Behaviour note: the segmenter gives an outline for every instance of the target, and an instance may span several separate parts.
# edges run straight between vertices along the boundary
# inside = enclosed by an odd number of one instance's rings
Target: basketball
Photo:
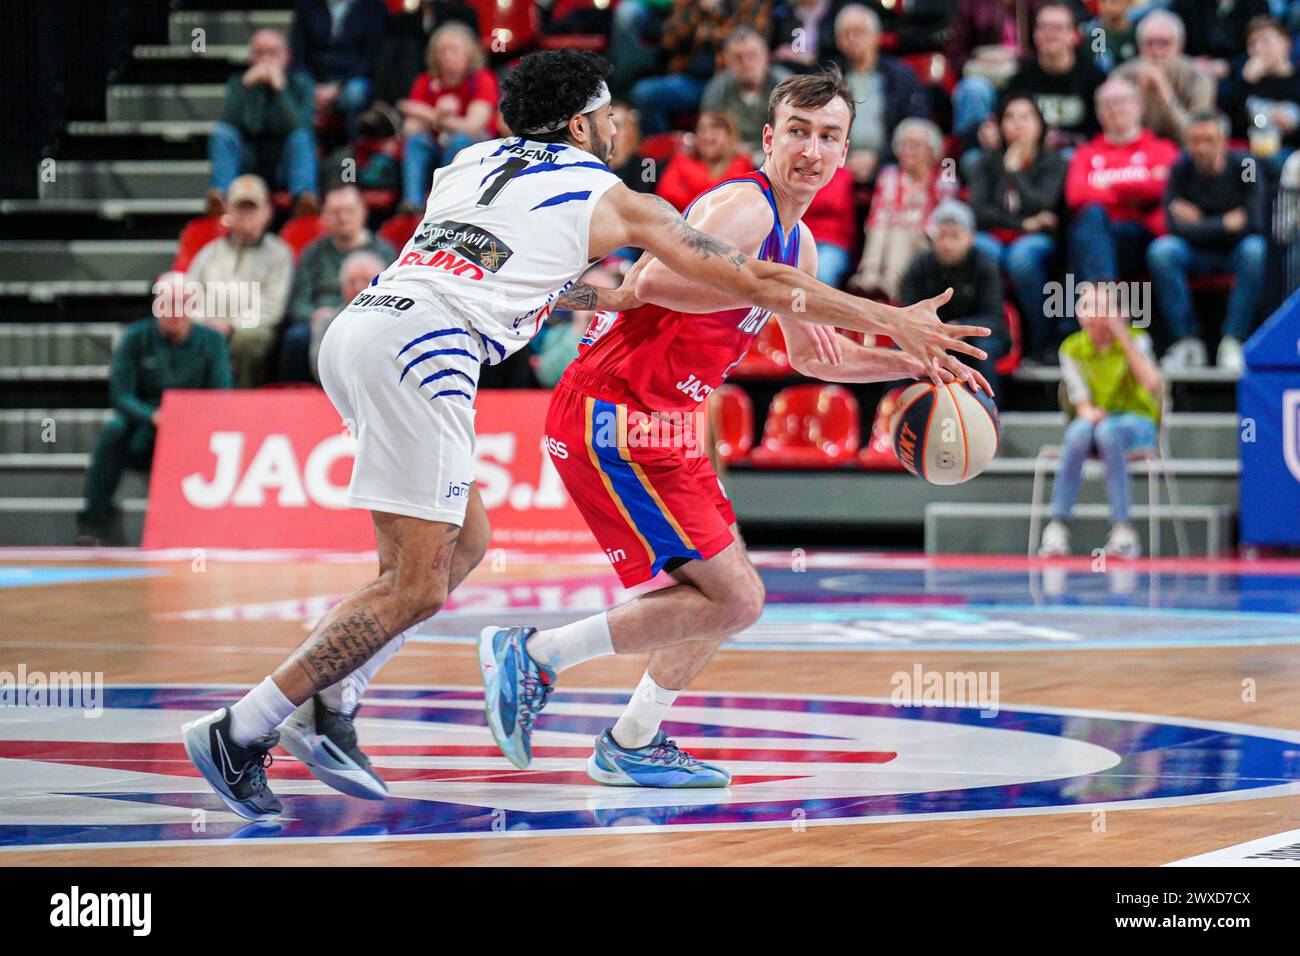
[[[987,394],[957,382],[939,388],[929,382],[918,382],[906,388],[899,398],[892,425],[893,446],[899,460],[908,471],[930,483],[940,485],[960,484],[977,476],[986,468],[996,453],[1000,435],[1000,423],[996,405]]]

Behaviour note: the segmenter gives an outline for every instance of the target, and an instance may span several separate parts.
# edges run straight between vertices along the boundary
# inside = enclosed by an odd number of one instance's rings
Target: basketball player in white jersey
[[[322,386],[358,440],[348,503],[372,512],[380,574],[321,617],[307,638],[275,671],[239,701],[183,726],[183,742],[192,761],[230,809],[248,819],[273,819],[283,808],[265,780],[271,750],[280,741],[321,780],[350,795],[381,800],[388,790],[358,747],[352,718],[366,685],[418,624],[435,615],[488,548],[488,519],[473,480],[473,403],[480,365],[498,363],[527,342],[554,308],[627,309],[638,303],[626,290],[598,291],[576,280],[592,262],[626,246],[644,249],[670,270],[779,315],[801,298],[808,322],[889,336],[939,382],[945,370],[962,377],[965,368],[948,350],[984,357],[965,337],[989,335],[986,328],[942,324],[936,312],[952,292],[901,309],[839,293],[791,266],[755,259],[691,227],[669,203],[630,190],[606,167],[616,130],[605,80],[610,67],[596,55],[561,49],[527,56],[503,84],[502,116],[516,136],[469,146],[435,175],[423,222],[395,262],[332,323],[320,347],[319,368]]]

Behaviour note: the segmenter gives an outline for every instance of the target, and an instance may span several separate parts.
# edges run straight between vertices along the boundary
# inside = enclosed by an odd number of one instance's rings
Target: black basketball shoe
[[[248,820],[266,820],[274,818],[282,812],[282,804],[267,784],[265,769],[271,765],[272,758],[269,752],[279,741],[280,734],[275,731],[242,747],[230,738],[230,708],[221,709],[182,726],[182,737],[187,754],[203,776],[233,812]]]
[[[354,723],[359,707],[347,714],[329,709],[316,695],[299,707],[280,727],[281,745],[309,769],[316,778],[342,793],[362,799],[383,800],[388,796],[387,786],[372,768],[368,757],[359,749]]]

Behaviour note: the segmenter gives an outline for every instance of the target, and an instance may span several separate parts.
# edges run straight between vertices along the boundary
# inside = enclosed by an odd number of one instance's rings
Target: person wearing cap
[[[110,365],[109,396],[112,413],[99,434],[86,475],[84,509],[77,517],[77,545],[124,544],[120,512],[113,507],[114,496],[125,469],[150,469],[163,394],[168,389],[228,389],[232,387],[230,357],[223,336],[194,322],[191,307],[194,291],[180,272],[162,274],[154,285],[153,315],[128,325],[114,350]]]
[[[219,119],[209,139],[208,149],[211,166],[210,207],[217,207],[236,176],[256,170],[288,189],[296,204],[295,212],[314,212],[319,172],[313,123],[313,88],[310,78],[289,70],[290,53],[283,35],[272,29],[259,29],[250,40],[250,67],[242,74],[231,77],[224,92]]]
[[[969,205],[950,198],[937,205],[926,228],[933,246],[916,254],[908,265],[902,280],[902,301],[917,301],[939,294],[951,287],[953,291],[952,299],[944,308],[941,316],[945,322],[982,326],[992,329],[992,335],[976,342],[987,354],[985,360],[963,355],[962,361],[982,374],[996,392],[998,388],[996,361],[1007,353],[1010,344],[1003,313],[1003,289],[996,259],[974,245],[975,217]]]
[[[293,254],[286,243],[268,230],[273,211],[268,189],[261,177],[246,175],[233,180],[226,196],[228,233],[209,242],[196,255],[187,272],[187,280],[203,287],[203,313],[198,321],[222,334],[229,343],[237,385],[242,388],[255,387],[269,380],[268,359],[275,343],[277,331],[285,314],[293,272]]]

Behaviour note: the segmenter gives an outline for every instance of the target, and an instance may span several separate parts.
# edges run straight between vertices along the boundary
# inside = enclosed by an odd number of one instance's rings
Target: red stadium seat
[[[281,227],[279,235],[293,250],[296,261],[306,246],[316,239],[325,234],[325,228],[319,216],[315,215],[297,217],[288,221]]]
[[[1219,272],[1192,278],[1190,282],[1190,288],[1195,292],[1212,292],[1225,293],[1231,290],[1235,282],[1235,274],[1226,272]]]
[[[791,367],[785,342],[778,321],[769,320],[754,340],[749,350],[732,373],[732,378],[739,380],[746,379],[781,378],[791,374]]]
[[[536,3],[531,0],[469,0],[478,15],[481,42],[485,51],[495,55],[517,55],[532,47],[537,41],[540,24],[540,19]]]
[[[385,212],[392,209],[396,205],[398,198],[398,191],[390,189],[360,189],[363,202],[369,212]]]
[[[955,85],[956,81],[947,59],[941,52],[919,52],[898,55],[898,59],[910,68],[923,86],[938,86],[950,95]]]
[[[729,464],[744,460],[749,454],[753,446],[754,428],[754,412],[752,402],[747,393],[738,386],[724,384],[714,391],[711,400],[714,404],[712,411],[715,428],[715,445],[723,461]]]
[[[396,214],[383,223],[377,231],[378,237],[386,241],[395,250],[400,251],[410,239],[421,220],[421,214],[417,213]]]
[[[222,216],[203,216],[190,220],[183,228],[179,237],[177,250],[172,266],[172,270],[182,272],[187,270],[191,261],[201,248],[212,240],[228,233],[229,229]]]
[[[664,166],[680,151],[684,138],[684,133],[679,131],[672,131],[653,135],[643,139],[639,150],[642,157],[650,159],[658,166]]]
[[[898,399],[907,386],[899,386],[885,393],[878,404],[868,442],[859,455],[859,462],[864,469],[876,471],[903,471],[903,466],[898,459],[894,448],[892,432],[892,420],[897,407]]]
[[[1023,352],[1023,337],[1018,310],[1010,300],[1004,300],[1004,316],[1009,334],[1010,344],[1008,353],[996,361],[995,366],[999,375],[1010,375],[1020,364]]]
[[[779,392],[773,400],[766,420],[762,444],[753,450],[750,461],[761,468],[833,468],[855,461],[860,444],[859,409],[856,398],[846,389],[837,385],[808,384],[789,387]]]

